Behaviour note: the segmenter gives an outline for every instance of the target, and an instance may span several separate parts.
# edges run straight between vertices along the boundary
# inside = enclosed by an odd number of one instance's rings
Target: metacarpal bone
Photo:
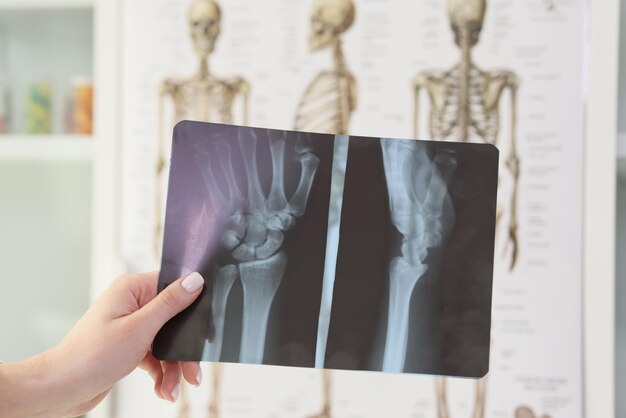
[[[240,354],[240,362],[257,364],[262,363],[264,355],[267,326],[269,314],[276,292],[281,282],[286,266],[286,254],[282,251],[267,259],[240,263],[239,268],[244,294],[243,323]]]
[[[219,161],[226,179],[228,190],[228,198],[232,207],[238,209],[242,206],[244,199],[243,195],[237,183],[232,164],[232,152],[230,144],[225,142],[219,142],[216,147],[220,156]]]
[[[257,155],[256,151],[257,145],[257,135],[252,129],[238,128],[238,140],[242,153],[246,173],[248,190],[248,208],[251,212],[256,211],[264,212],[266,208],[265,199],[259,177],[259,173],[257,165]]]
[[[270,137],[270,148],[272,159],[272,163],[273,171],[271,187],[267,202],[269,210],[274,211],[278,211],[284,209],[287,204],[284,189],[284,161],[285,143],[284,132],[279,132],[271,130],[267,132]]]
[[[213,170],[213,166],[210,154],[206,149],[199,149],[195,154],[196,163],[200,170],[203,179],[208,190],[209,194],[216,204],[226,201],[226,197],[218,185]]]
[[[319,158],[309,152],[300,155],[301,171],[300,180],[296,191],[289,202],[289,212],[297,217],[302,215],[305,210],[308,198],[313,182],[316,171],[319,164]]]
[[[212,317],[212,328],[215,334],[212,339],[209,339],[204,348],[202,358],[203,361],[219,361],[223,342],[224,323],[227,300],[232,287],[239,274],[237,267],[233,265],[227,265],[218,269],[213,280],[211,313]]]
[[[427,216],[434,216],[440,219],[443,208],[444,201],[448,195],[447,187],[449,183],[456,166],[456,160],[450,153],[438,153],[433,162],[432,167],[433,174],[429,183],[427,196],[424,202],[424,211]]]
[[[289,213],[284,212],[280,212],[268,218],[266,222],[267,229],[280,230],[285,231],[289,230],[294,226],[295,222],[295,218]]]

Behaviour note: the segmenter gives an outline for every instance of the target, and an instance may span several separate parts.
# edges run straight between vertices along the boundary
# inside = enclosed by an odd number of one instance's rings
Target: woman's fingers
[[[160,398],[164,398],[161,394],[161,385],[163,377],[163,371],[162,367],[161,362],[155,359],[149,351],[144,358],[137,367],[144,370],[148,373],[155,383],[155,392]]]
[[[202,381],[202,371],[198,362],[193,362],[185,361],[181,362],[182,372],[184,377],[187,382],[195,386],[199,386]]]
[[[163,371],[163,377],[161,387],[161,394],[163,398],[173,402],[176,401],[180,392],[181,368],[180,362],[176,361],[162,361],[161,364]]]

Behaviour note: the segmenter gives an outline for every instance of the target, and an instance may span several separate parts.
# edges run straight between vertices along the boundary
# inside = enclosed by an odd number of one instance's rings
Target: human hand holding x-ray
[[[387,330],[383,362],[383,371],[394,372],[403,372],[407,349],[410,302],[413,290],[421,277],[425,274],[429,267],[426,263],[428,249],[440,246],[453,227],[455,218],[455,211],[448,192],[448,185],[457,165],[456,157],[450,152],[439,152],[431,159],[427,153],[426,145],[416,141],[381,139],[392,223],[401,235],[400,254],[391,260],[389,271],[389,302]]]

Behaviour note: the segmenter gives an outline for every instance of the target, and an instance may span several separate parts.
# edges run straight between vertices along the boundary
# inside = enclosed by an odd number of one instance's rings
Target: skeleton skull
[[[352,0],[314,0],[312,6],[309,45],[311,51],[315,51],[330,45],[339,35],[347,30],[351,26],[354,21],[355,15],[355,8]]]
[[[215,43],[220,31],[220,27],[221,11],[219,6],[214,0],[194,0],[189,10],[189,19],[190,33],[196,53],[203,58],[207,57],[214,49]]]
[[[456,44],[461,47],[462,34],[468,35],[469,46],[472,47],[478,43],[479,38],[484,18],[486,6],[486,0],[447,0],[447,10],[452,28],[454,32]]]

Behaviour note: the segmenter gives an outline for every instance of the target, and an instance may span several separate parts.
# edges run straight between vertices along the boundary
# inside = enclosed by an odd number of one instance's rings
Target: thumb
[[[199,273],[195,272],[185,277],[182,277],[169,285],[154,298],[134,314],[141,317],[140,321],[144,327],[154,335],[160,330],[165,323],[189,306],[195,301],[200,294],[204,284],[204,279]]]

